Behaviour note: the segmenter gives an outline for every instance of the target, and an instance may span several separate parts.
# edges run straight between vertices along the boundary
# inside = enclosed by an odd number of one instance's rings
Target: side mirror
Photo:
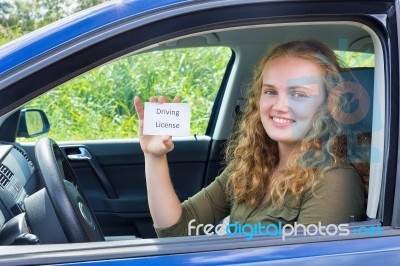
[[[43,110],[40,109],[30,108],[20,110],[20,115],[19,124],[17,132],[17,137],[21,137],[30,138],[42,135],[49,132],[50,128],[50,125],[46,115]]]

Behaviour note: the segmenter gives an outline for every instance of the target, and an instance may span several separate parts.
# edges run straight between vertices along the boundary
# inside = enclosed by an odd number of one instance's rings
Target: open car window
[[[211,138],[228,140],[246,100],[246,95],[253,71],[259,60],[269,48],[286,39],[284,32],[295,29],[309,35],[308,37],[318,39],[313,31],[330,30],[337,37],[328,44],[335,52],[342,62],[344,81],[356,84],[365,98],[359,98],[350,91],[342,96],[343,100],[352,102],[350,109],[342,111],[348,113],[349,120],[338,122],[348,124],[353,133],[346,137],[348,153],[372,153],[368,160],[351,162],[368,166],[362,174],[367,211],[366,216],[368,220],[377,218],[382,170],[383,138],[376,138],[383,135],[383,91],[376,88],[382,81],[382,52],[375,36],[362,29],[360,24],[349,23],[329,24],[310,23],[309,25],[284,24],[276,26],[265,26],[223,29],[218,31],[170,40],[158,44],[159,49],[152,47],[147,51],[121,58],[101,66],[65,83],[25,105],[26,108],[39,108],[45,110],[51,125],[49,136],[58,141],[76,141],[133,138],[137,137],[137,121],[132,102],[134,95],[140,95],[144,101],[152,95],[164,95],[171,99],[177,95],[192,106],[191,119],[191,135],[203,135],[209,125],[211,112],[225,74],[230,74],[226,86],[217,118]],[[242,35],[248,38],[249,43],[233,46],[222,41],[220,46],[212,45],[203,47],[204,39],[213,38],[225,40],[238,35]],[[345,42],[345,37],[339,34],[343,27],[347,34],[353,32],[363,37],[361,44]],[[258,35],[272,36],[275,32],[277,40],[253,44]],[[228,63],[233,53],[237,55],[232,68],[232,73],[227,72]],[[371,136],[372,141],[368,142],[359,141],[366,135]],[[21,142],[33,140],[20,138]],[[182,184],[177,183],[178,191]]]
[[[233,65],[233,70],[230,74],[219,111],[213,133],[210,137],[217,139],[228,139],[238,117],[246,102],[246,94],[254,67],[269,48],[286,39],[284,32],[295,29],[309,35],[301,38],[318,38],[314,31],[328,30],[338,37],[328,44],[335,52],[342,62],[344,82],[355,83],[365,98],[359,98],[350,91],[342,97],[343,101],[352,101],[351,109],[342,111],[348,113],[349,120],[338,122],[348,124],[354,134],[346,136],[348,153],[371,153],[370,157],[365,157],[367,161],[356,161],[350,163],[367,165],[366,171],[362,174],[368,219],[375,219],[377,215],[382,175],[383,137],[383,91],[376,88],[383,81],[382,52],[374,34],[362,29],[360,24],[343,22],[339,24],[333,23],[327,25],[314,23],[308,25],[284,24],[272,27],[270,25],[235,29],[219,30],[212,34],[208,33],[166,41],[158,44],[159,49],[151,47],[148,51],[122,58],[102,66],[69,81],[29,103],[25,107],[45,109],[52,126],[49,136],[60,141],[104,140],[137,137],[137,121],[132,104],[133,96],[140,95],[145,101],[152,95],[164,95],[171,99],[177,95],[192,105],[191,135],[202,135],[206,131],[215,100],[233,53],[238,55]],[[242,35],[248,37],[249,44],[245,43],[237,47],[221,42],[222,46],[196,47],[212,36],[216,39],[229,40],[229,36]],[[260,35],[274,35],[279,39],[268,42],[262,42],[256,45],[252,39]],[[339,34],[343,28],[348,35],[353,31],[361,37],[354,43],[349,43],[344,35]],[[359,141],[366,135],[372,137],[370,142]],[[179,48],[180,44],[186,48]]]
[[[170,101],[176,96],[180,97],[182,102],[190,103],[192,110],[190,131],[191,135],[205,135],[213,107],[232,53],[228,47],[219,47],[204,47],[173,49],[148,52],[126,57],[97,68],[74,79],[65,83],[25,105],[24,108],[38,108],[44,110],[52,127],[47,135],[57,141],[138,138],[138,122],[133,105],[133,96],[140,96],[144,102],[152,96],[166,96]],[[32,139],[20,138],[19,141],[32,141]]]

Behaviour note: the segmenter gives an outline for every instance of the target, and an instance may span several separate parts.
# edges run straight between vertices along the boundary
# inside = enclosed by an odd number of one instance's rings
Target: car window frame
[[[75,72],[73,76],[67,74],[62,71],[56,75],[63,76],[55,82],[48,84],[44,85],[41,89],[34,92],[35,95],[42,93],[53,88],[58,85],[75,76],[85,72],[89,69],[93,69],[95,66],[104,64],[108,61],[121,56],[124,54],[132,52],[138,50],[148,49],[149,44],[145,42],[141,42],[141,45],[129,45],[121,41],[117,42],[116,39],[120,36],[115,36],[114,38],[106,39],[102,44],[109,43],[107,47],[112,47],[118,52],[114,54],[112,58],[99,54],[97,58],[98,60],[96,64],[90,64],[86,63],[88,65],[86,67],[82,67],[85,63],[83,60],[79,60],[79,58],[85,58],[84,52],[89,53],[89,50],[97,51],[97,49],[92,47],[90,48],[83,49],[76,53],[64,59],[68,61],[71,59],[75,65],[75,66],[79,70]],[[178,31],[180,33],[174,33],[180,35],[163,35],[162,40],[158,39],[159,38],[152,39],[152,45],[158,45],[163,42],[167,42],[173,39],[179,38],[183,35],[190,35],[192,32]],[[260,21],[252,22],[252,25],[259,25],[271,23],[268,18],[265,18]],[[152,32],[145,27],[134,30],[139,32],[138,37],[143,35],[139,33],[147,33]],[[57,69],[65,69],[64,64],[60,68],[57,64],[62,61],[58,61],[52,66],[53,72]],[[221,136],[219,132],[214,132],[212,139],[221,139]],[[38,80],[45,82],[45,77],[37,75],[35,77],[35,81]],[[339,18],[331,18],[331,21],[347,21],[342,19],[336,20]],[[129,47],[124,49],[117,45],[119,43],[121,46],[121,43]],[[15,86],[21,88],[20,82],[16,82],[14,86],[11,86],[11,88]],[[218,24],[217,29],[228,27],[224,24],[219,26]],[[303,21],[303,18],[295,18],[295,21]],[[372,28],[378,25],[373,25],[374,24],[368,25]],[[27,99],[25,97],[16,102],[18,102]],[[202,29],[196,28],[196,32],[198,32]],[[215,29],[216,25],[212,25],[211,28]],[[330,20],[327,16],[324,21]],[[206,27],[205,31],[209,31],[210,29]],[[29,88],[29,86],[21,86],[25,88]],[[358,21],[353,19],[349,21]],[[98,44],[94,44],[95,48]],[[231,128],[229,126],[223,128]],[[125,36],[128,33],[124,33]]]
[[[127,48],[123,49],[119,48],[113,48],[120,52],[114,54],[115,59],[123,55],[120,53],[131,53],[137,49],[136,51],[142,51],[151,48],[145,41],[142,45],[137,46],[138,45],[132,45]],[[112,58],[101,56],[99,62],[98,60],[96,65],[90,64],[86,67],[82,67],[73,75],[79,75],[84,72],[86,72],[89,68],[92,69],[97,65],[101,65],[107,62],[105,60],[112,60]],[[181,36],[186,34],[190,36],[191,32],[180,32],[179,30],[179,35],[172,35],[166,40],[167,36],[163,36],[163,40],[155,39],[151,40],[159,46],[159,43],[168,42],[173,39],[181,38]],[[66,77],[71,78],[71,76],[63,73],[59,73],[64,77],[60,79],[55,84],[53,83],[51,87],[49,85],[43,86],[41,90],[34,93],[38,94],[53,88],[56,84],[58,85],[65,82],[67,80]],[[65,60],[72,58],[77,58],[81,57],[80,54],[88,50],[88,48],[80,51],[72,55]],[[256,21],[251,25],[259,25],[271,23],[268,19],[262,19],[262,22]],[[212,136],[213,139],[221,139],[219,132],[215,132]],[[141,33],[149,32],[146,27],[138,29]],[[108,39],[104,41],[106,42],[117,43],[114,38]],[[330,21],[335,22],[346,21],[344,20],[337,20],[337,18],[332,18]],[[226,28],[226,25],[218,25],[217,28]],[[303,21],[303,18],[296,18],[295,21]],[[371,23],[370,27],[377,26],[372,24]],[[211,29],[206,28],[205,31],[209,31]],[[324,21],[329,20],[329,18],[325,18]],[[196,33],[197,32],[202,29],[196,29]],[[113,47],[113,44],[110,44],[109,47]],[[215,28],[214,25],[209,27]],[[142,33],[137,35],[142,36]],[[148,45],[146,46],[141,47],[143,45]],[[78,59],[73,62],[79,61]],[[229,126],[224,128],[230,128]],[[353,19],[352,21],[357,21]],[[122,41],[118,43],[123,43]],[[84,62],[81,62],[82,65]],[[79,66],[79,64],[75,64]],[[93,45],[96,46],[97,44]],[[18,84],[19,82],[15,83]]]

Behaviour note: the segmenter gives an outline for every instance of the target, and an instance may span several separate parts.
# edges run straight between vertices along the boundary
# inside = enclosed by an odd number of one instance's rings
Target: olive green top
[[[351,166],[345,166],[329,170],[321,179],[315,188],[313,193],[310,191],[304,193],[299,200],[289,196],[285,198],[284,206],[280,208],[274,207],[271,200],[262,205],[251,208],[243,204],[238,205],[233,203],[227,195],[226,190],[226,183],[228,179],[228,173],[225,171],[213,181],[210,185],[182,203],[183,212],[177,223],[167,228],[155,228],[158,237],[184,236],[188,235],[188,225],[190,220],[195,219],[191,224],[192,228],[199,224],[210,224],[214,225],[230,214],[230,223],[249,224],[256,224],[260,221],[263,226],[270,224],[294,224],[294,222],[305,225],[310,224],[314,224],[318,225],[319,221],[323,225],[331,224],[348,223],[350,216],[354,216],[354,220],[359,220],[364,216],[365,206],[363,188],[361,178]],[[190,235],[195,235],[194,228]]]

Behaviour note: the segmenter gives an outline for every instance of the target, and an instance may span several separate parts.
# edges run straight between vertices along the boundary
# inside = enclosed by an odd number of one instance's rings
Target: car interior
[[[143,156],[137,139],[123,140],[87,140],[56,142],[45,136],[51,125],[42,109],[26,111],[23,105],[0,118],[0,230],[0,245],[69,243],[156,237],[147,204]],[[337,21],[330,22],[276,23],[223,28],[184,35],[154,43],[146,47],[127,52],[101,64],[107,64],[120,58],[153,51],[194,47],[220,46],[229,47],[233,52],[215,101],[206,134],[200,136],[174,137],[175,149],[168,157],[174,185],[180,200],[184,200],[211,183],[224,167],[222,160],[223,147],[232,131],[238,114],[246,102],[245,92],[252,77],[254,68],[269,48],[277,44],[293,40],[314,39],[326,44],[338,53],[355,52],[355,63],[343,72],[345,81],[358,83],[366,91],[370,101],[368,110],[361,119],[352,125],[354,146],[371,152],[368,172],[362,176],[365,188],[366,204],[366,218],[353,224],[359,224],[379,220],[379,207],[383,169],[385,105],[385,92],[383,50],[380,40],[372,29],[359,22]],[[30,117],[26,112],[32,112],[44,125],[35,132],[26,132]],[[17,136],[41,136],[40,141],[22,142],[16,141]],[[362,66],[362,56],[374,55],[373,66]],[[371,134],[371,143],[358,143],[357,136]],[[10,136],[10,127],[15,134]],[[358,105],[366,104],[359,101]]]

